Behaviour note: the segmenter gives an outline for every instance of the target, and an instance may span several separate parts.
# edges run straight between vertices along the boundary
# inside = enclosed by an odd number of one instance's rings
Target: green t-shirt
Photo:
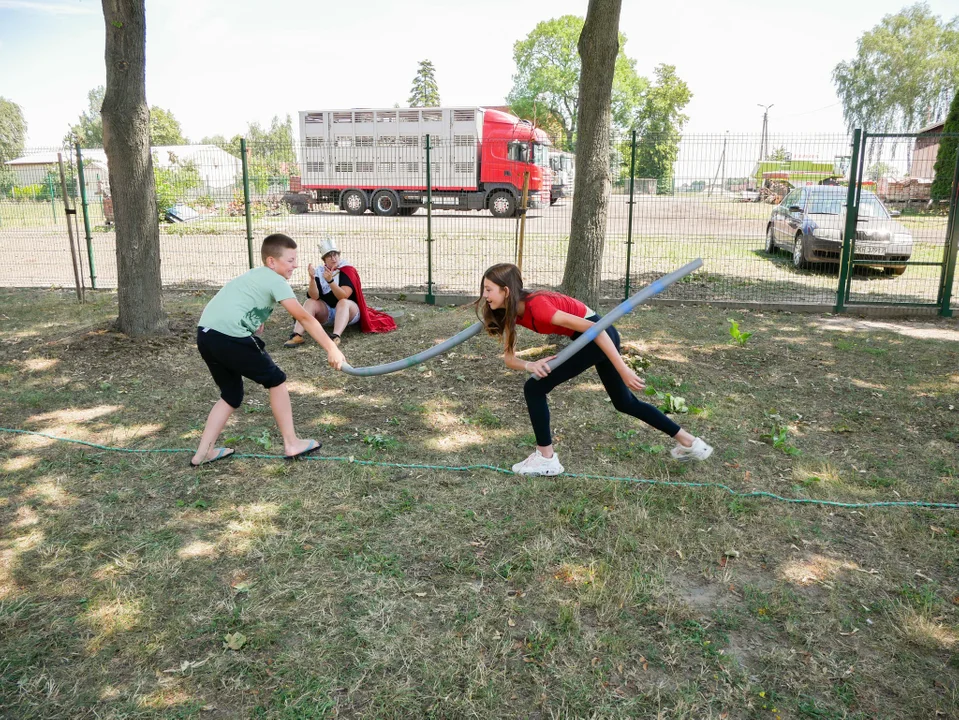
[[[243,337],[252,335],[271,315],[276,303],[296,297],[286,278],[267,267],[263,266],[248,271],[227,283],[206,306],[199,320],[198,326],[212,329],[232,337]]]

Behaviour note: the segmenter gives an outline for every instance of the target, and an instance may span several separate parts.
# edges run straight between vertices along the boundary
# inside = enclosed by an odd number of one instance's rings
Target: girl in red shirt
[[[502,263],[488,269],[482,278],[481,297],[476,303],[477,313],[491,336],[503,338],[505,365],[516,370],[524,370],[534,375],[524,384],[524,393],[537,444],[536,450],[525,460],[512,466],[514,473],[530,475],[557,475],[564,470],[553,448],[549,422],[548,393],[555,387],[594,366],[615,408],[645,422],[675,439],[677,443],[670,455],[681,461],[708,459],[713,449],[701,439],[693,436],[655,407],[636,398],[630,390],[644,390],[644,382],[626,365],[621,356],[619,335],[613,325],[553,371],[546,364],[556,356],[528,362],[516,358],[514,350],[517,324],[541,334],[561,334],[575,339],[601,318],[577,299],[553,292],[525,290],[519,269],[514,264]]]

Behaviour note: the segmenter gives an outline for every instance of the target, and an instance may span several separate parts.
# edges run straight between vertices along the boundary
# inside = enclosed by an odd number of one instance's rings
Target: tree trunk
[[[108,159],[109,179],[114,208],[118,280],[118,330],[132,336],[156,334],[169,330],[163,307],[160,267],[158,214],[151,152],[149,109],[145,96],[145,0],[102,0],[106,34],[105,52],[106,70],[106,89],[102,109],[104,148]]]
[[[590,0],[584,27],[578,42],[581,68],[576,146],[577,164],[573,198],[571,232],[563,283],[563,291],[593,307],[597,306],[600,290],[600,278],[607,220],[611,179],[609,164],[611,121],[611,92],[616,59],[618,52],[618,26],[622,0]]]

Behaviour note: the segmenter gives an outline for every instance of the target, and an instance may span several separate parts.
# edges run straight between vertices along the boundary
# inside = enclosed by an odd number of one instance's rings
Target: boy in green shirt
[[[240,406],[243,396],[243,376],[269,389],[271,408],[283,439],[285,456],[290,460],[317,451],[322,445],[316,440],[298,438],[294,428],[290,398],[285,374],[265,351],[265,344],[258,336],[278,301],[327,352],[329,366],[339,370],[346,359],[315,318],[299,304],[288,282],[297,265],[296,242],[280,233],[265,237],[260,251],[264,267],[255,268],[227,283],[207,305],[198,322],[197,347],[222,394],[209,414],[197,451],[190,462],[194,467],[228,457],[235,452],[230,448],[213,446],[234,411]]]

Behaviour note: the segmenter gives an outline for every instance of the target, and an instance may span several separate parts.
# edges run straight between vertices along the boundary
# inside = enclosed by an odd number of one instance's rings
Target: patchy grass
[[[0,432],[0,714],[23,718],[621,717],[838,718],[955,717],[959,711],[959,512],[918,509],[849,510],[759,501],[708,489],[671,488],[568,477],[525,480],[508,474],[362,465],[321,459],[295,463],[237,458],[195,471],[187,468],[188,453],[123,453]],[[911,323],[749,312],[734,315],[754,335],[744,347],[730,342],[728,310],[643,307],[618,324],[635,363],[657,391],[683,395],[692,411],[675,417],[717,447],[709,463],[682,467],[669,462],[669,439],[613,411],[595,375],[589,372],[551,398],[557,447],[569,472],[660,480],[723,483],[733,488],[832,500],[959,500],[959,328],[954,321]],[[195,323],[208,293],[169,292],[166,302],[174,330],[166,337],[135,341],[110,331],[116,298],[99,292],[81,309],[66,292],[1,291],[0,362],[2,425],[142,451],[193,447],[217,393],[193,345]],[[418,369],[370,380],[332,373],[315,343],[293,352],[280,347],[289,326],[278,309],[266,332],[267,344],[289,376],[299,432],[324,440],[323,456],[427,465],[511,464],[527,454],[532,443],[521,390],[526,375],[505,370],[490,339],[477,339]],[[456,332],[473,320],[468,310],[405,305],[399,331],[385,336],[345,335],[343,350],[358,367],[406,356]],[[278,452],[266,392],[248,386],[247,402],[224,433],[239,453]],[[543,344],[527,333],[524,347]]]

